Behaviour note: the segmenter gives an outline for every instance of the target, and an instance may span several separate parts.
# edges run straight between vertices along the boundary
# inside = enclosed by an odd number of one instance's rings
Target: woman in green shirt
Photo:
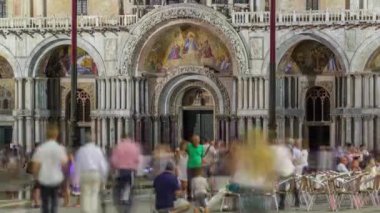
[[[197,170],[202,168],[202,160],[204,156],[204,149],[203,145],[200,144],[200,138],[198,135],[194,135],[193,137],[192,135],[191,143],[189,143],[187,147],[188,159],[187,167],[188,189],[188,198],[190,201],[192,197],[191,192],[191,182],[193,177],[195,177]]]

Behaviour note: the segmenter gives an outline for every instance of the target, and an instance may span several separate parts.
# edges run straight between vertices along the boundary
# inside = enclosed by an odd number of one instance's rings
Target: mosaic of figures
[[[13,73],[12,68],[6,59],[0,56],[0,79],[3,78],[11,78],[13,77]]]
[[[226,47],[220,39],[205,29],[187,24],[179,25],[171,27],[164,32],[158,35],[146,57],[143,61],[145,71],[154,72],[165,72],[169,69],[185,65],[192,65],[208,67],[218,73],[224,74],[232,72],[232,64],[230,55]]]
[[[370,71],[379,72],[380,74],[380,49],[376,51],[370,59],[366,66],[366,71]]]
[[[342,72],[342,68],[341,63],[339,60],[331,50],[322,44],[316,41],[307,40],[301,42],[293,48],[288,51],[281,61],[279,65],[279,72],[290,74],[295,74],[299,73],[306,74],[324,74]]]
[[[71,68],[70,57],[71,47],[67,45],[66,46],[62,46],[55,49],[51,51],[51,53],[47,56],[43,66],[44,67],[44,74],[48,77],[65,77],[70,76]],[[77,71],[79,76],[97,75],[97,68],[95,63],[92,57],[86,52],[78,47],[77,54]]]
[[[213,106],[214,104],[213,98],[211,94],[207,91],[203,89],[197,88],[198,89],[193,89],[186,92],[183,98],[182,102],[182,106]]]

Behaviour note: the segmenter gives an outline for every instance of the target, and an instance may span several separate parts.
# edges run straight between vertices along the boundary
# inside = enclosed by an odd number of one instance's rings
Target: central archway
[[[186,137],[186,132],[189,132],[186,125],[195,125],[187,123],[183,120],[185,116],[195,115],[200,117],[199,120],[193,122],[205,122],[213,128],[204,134],[204,138],[227,140],[226,131],[227,125],[225,120],[220,119],[220,115],[230,115],[230,99],[228,94],[222,83],[219,80],[211,71],[203,67],[197,67],[191,66],[189,67],[180,67],[170,71],[171,75],[161,80],[154,89],[153,101],[151,111],[157,118],[155,126],[156,131],[154,136],[156,143],[169,143],[174,147],[184,137]],[[201,103],[189,106],[184,99],[192,91],[203,91],[208,97],[208,99],[212,99],[212,104],[201,105]],[[191,130],[192,134],[198,132]],[[201,118],[202,116],[206,119]]]

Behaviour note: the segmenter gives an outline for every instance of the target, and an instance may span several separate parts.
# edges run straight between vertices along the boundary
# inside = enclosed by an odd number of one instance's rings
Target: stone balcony
[[[277,26],[313,26],[318,25],[322,26],[327,25],[356,25],[360,24],[369,26],[372,25],[378,25],[380,22],[380,12],[368,10],[327,10],[323,11],[307,11],[277,12]],[[5,34],[9,32],[39,31],[70,31],[71,27],[71,17],[16,17],[14,18],[0,18],[0,34]],[[101,31],[114,30],[125,30],[130,26],[136,23],[141,16],[154,9],[158,9],[166,6],[160,5],[156,5],[152,9],[151,5],[138,5],[139,10],[146,8],[145,13],[138,13],[130,15],[100,16],[78,16],[78,26],[79,30],[97,30]],[[235,27],[267,27],[269,24],[269,18],[270,14],[268,11],[254,12],[241,12],[241,6],[235,7],[229,12],[230,20]],[[217,2],[214,0],[213,3]]]
[[[314,11],[310,11],[278,12],[277,15],[277,26],[299,26],[332,25],[352,25],[363,24],[374,25],[380,23],[380,11],[360,10],[334,10]],[[269,25],[270,13],[266,11],[264,12],[232,12],[232,22],[235,26],[242,27],[264,27]]]

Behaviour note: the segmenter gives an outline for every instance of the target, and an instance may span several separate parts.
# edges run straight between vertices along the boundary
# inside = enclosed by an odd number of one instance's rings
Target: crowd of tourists
[[[71,195],[77,196],[75,204],[83,213],[98,212],[99,208],[99,197],[112,181],[114,204],[119,213],[129,212],[132,205],[134,179],[139,170],[146,170],[151,174],[155,196],[154,209],[158,212],[187,212],[192,207],[194,213],[202,212],[206,213],[218,207],[226,194],[233,193],[241,195],[241,212],[266,212],[267,208],[264,204],[262,194],[273,188],[274,184],[286,181],[290,177],[314,172],[327,164],[318,160],[317,168],[313,168],[310,164],[309,150],[302,147],[302,141],[289,139],[285,142],[269,141],[264,134],[258,131],[253,131],[249,133],[245,141],[235,141],[227,144],[222,141],[216,141],[194,135],[187,141],[183,141],[175,148],[163,144],[155,146],[150,163],[142,166],[142,151],[140,145],[124,135],[114,148],[106,154],[102,149],[93,142],[90,134],[86,134],[86,143],[77,150],[68,150],[62,145],[58,143],[59,129],[54,125],[49,125],[45,142],[34,148],[31,159],[26,166],[27,172],[34,175],[35,179],[32,196],[34,207],[41,207],[42,213],[57,213],[59,196],[63,196],[64,206],[69,206]],[[331,157],[331,163],[336,171],[341,173],[363,171],[372,172],[374,176],[379,174],[379,163],[364,146],[358,148],[348,145],[343,148],[338,148]],[[295,206],[300,206],[299,185],[294,184],[292,188]],[[283,210],[286,206],[286,193],[279,193],[278,209]],[[222,187],[216,183],[216,177],[227,176],[229,180]],[[278,191],[284,190],[285,184],[280,185]],[[319,158],[326,154],[321,153]]]

